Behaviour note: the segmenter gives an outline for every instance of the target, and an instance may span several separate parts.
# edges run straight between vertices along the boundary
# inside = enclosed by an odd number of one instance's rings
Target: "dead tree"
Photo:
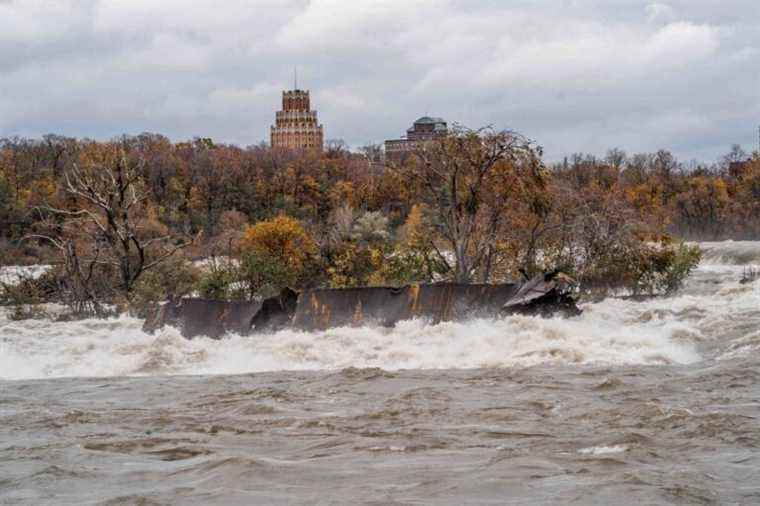
[[[130,160],[123,150],[119,150],[103,164],[93,164],[83,168],[75,164],[64,172],[65,190],[75,203],[73,208],[66,209],[48,206],[41,207],[42,212],[63,221],[54,233],[36,234],[30,237],[47,240],[61,252],[67,275],[71,275],[78,292],[75,296],[85,301],[98,313],[98,293],[91,287],[98,276],[112,276],[116,295],[128,300],[135,284],[143,273],[153,268],[188,244],[185,240],[172,245],[170,235],[157,233],[148,223],[145,202],[148,197],[141,179],[140,161]]]
[[[91,315],[100,317],[107,316],[109,312],[101,300],[107,280],[102,279],[102,273],[98,267],[101,251],[98,246],[89,254],[82,254],[74,238],[39,234],[27,235],[27,239],[37,239],[46,241],[59,251],[61,259],[61,275],[57,280],[57,286],[56,291],[59,301],[69,307],[75,315]]]

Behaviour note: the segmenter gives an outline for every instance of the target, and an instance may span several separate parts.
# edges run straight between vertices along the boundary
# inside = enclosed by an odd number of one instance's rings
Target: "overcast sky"
[[[39,136],[47,132],[104,139],[123,133],[160,132],[177,141],[199,136],[246,146],[266,140],[282,90],[293,86],[293,67],[298,66],[299,86],[310,90],[327,138],[341,138],[354,147],[400,136],[416,117],[428,114],[473,127],[487,125],[518,130],[542,144],[550,160],[578,151],[602,154],[612,146],[632,152],[669,148],[681,158],[713,161],[737,142],[749,151],[756,148],[760,117],[760,11],[757,0],[689,0],[649,1],[627,0],[246,0],[0,0],[0,136]]]

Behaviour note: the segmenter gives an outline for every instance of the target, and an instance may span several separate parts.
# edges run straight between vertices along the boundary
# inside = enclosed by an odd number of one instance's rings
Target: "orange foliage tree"
[[[242,252],[241,272],[250,296],[266,295],[283,287],[302,284],[309,270],[314,266],[317,249],[317,243],[296,219],[282,215],[247,227],[241,242]]]

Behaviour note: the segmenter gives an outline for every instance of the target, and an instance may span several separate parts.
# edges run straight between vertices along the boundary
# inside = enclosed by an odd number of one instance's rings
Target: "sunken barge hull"
[[[571,295],[572,287],[567,278],[550,272],[523,284],[459,284],[447,283],[411,285],[397,288],[377,287],[334,289],[311,289],[298,293],[286,288],[279,296],[261,301],[225,301],[191,298],[175,299],[160,306],[145,320],[144,331],[152,332],[166,325],[177,327],[185,338],[201,336],[220,338],[229,332],[244,335],[282,330],[287,328],[306,331],[321,331],[336,327],[372,325],[390,327],[401,321],[419,318],[435,323],[473,318],[490,318],[517,313],[545,316],[573,316],[581,313]]]

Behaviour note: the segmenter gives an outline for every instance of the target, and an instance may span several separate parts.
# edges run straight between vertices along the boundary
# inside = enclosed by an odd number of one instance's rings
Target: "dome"
[[[414,122],[416,124],[436,124],[445,123],[445,121],[441,118],[435,118],[427,116],[423,116]]]

